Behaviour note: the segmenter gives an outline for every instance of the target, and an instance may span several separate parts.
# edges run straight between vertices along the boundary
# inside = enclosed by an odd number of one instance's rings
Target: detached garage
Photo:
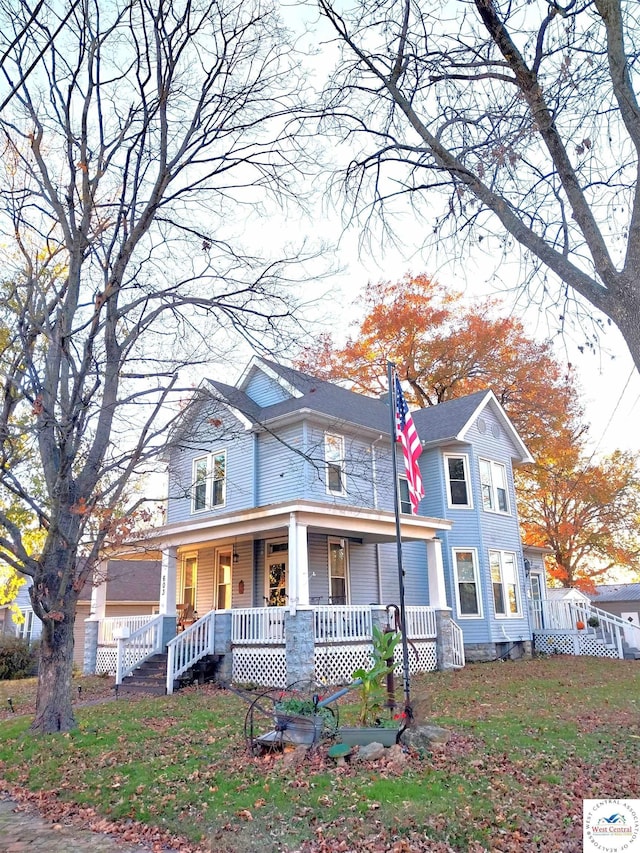
[[[610,584],[596,587],[596,592],[591,598],[594,606],[615,615],[636,626],[640,627],[640,583],[630,583],[626,584]]]

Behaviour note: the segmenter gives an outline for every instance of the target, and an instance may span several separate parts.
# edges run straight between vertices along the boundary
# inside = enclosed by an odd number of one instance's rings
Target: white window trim
[[[448,507],[451,509],[473,509],[473,492],[470,475],[470,467],[468,454],[462,453],[443,453],[444,473],[447,493]],[[450,459],[462,459],[467,489],[467,499],[469,501],[465,504],[454,504],[452,500],[448,461]]]
[[[225,546],[216,549],[215,554],[215,589],[214,593],[215,599],[213,610],[218,610],[219,591],[221,586],[229,586],[230,594],[230,607],[232,607],[233,601],[233,546]],[[228,584],[221,583],[221,558],[228,554],[230,569],[230,576]]]
[[[348,540],[340,537],[328,537],[327,544],[328,588],[330,600],[332,596],[332,583],[331,562],[331,544],[338,544],[342,546],[344,550],[345,568],[345,605],[349,605],[351,601],[350,588],[350,574],[349,557]]]
[[[227,453],[226,448],[209,453],[200,455],[192,459],[191,514],[198,514],[226,507],[227,475],[228,475],[227,464]],[[223,481],[223,498],[221,502],[214,505],[213,498],[215,459],[220,456],[224,456],[224,465],[225,475]],[[196,508],[196,473],[198,462],[206,461],[207,468],[205,480],[205,502],[203,508]]]
[[[484,512],[490,512],[502,515],[511,515],[511,503],[509,491],[509,483],[507,466],[503,463],[483,457],[479,457],[478,464],[480,487],[480,504]],[[499,504],[495,482],[495,478],[493,474],[494,467],[500,467],[504,472],[504,477],[507,508],[506,510],[499,509]],[[490,485],[493,505],[490,509],[484,506],[483,485],[481,466],[482,462],[487,463],[489,466],[491,480]]]
[[[524,615],[522,595],[520,584],[517,556],[515,552],[507,550],[493,549],[489,549],[488,553],[489,579],[491,590],[491,601],[494,613],[494,617],[498,620],[518,619],[522,619]],[[518,609],[516,613],[497,613],[495,609],[495,599],[493,589],[493,579],[491,573],[491,554],[498,554],[500,558],[499,564],[503,597],[506,607],[508,600],[507,589],[504,578],[502,556],[508,554],[513,557],[516,603]]]
[[[346,482],[345,457],[345,443],[344,436],[336,433],[324,432],[324,457],[326,473],[325,481],[326,493],[331,495],[344,496],[347,492]],[[340,445],[340,460],[327,459],[328,439],[337,440]],[[330,465],[339,466],[340,472],[340,480],[342,488],[338,490],[330,488]]]
[[[412,514],[410,495],[409,491],[407,491],[407,496],[408,509],[406,510],[402,509],[402,493],[400,485],[403,482],[407,484],[407,490],[408,490],[408,481],[407,477],[402,476],[398,476],[398,501],[401,514]]]
[[[186,552],[181,555],[180,578],[180,595],[184,604],[186,580],[186,565],[189,560],[194,560],[192,583],[194,601],[193,604],[194,612],[197,612],[197,589],[199,561],[199,553],[196,551],[192,552]]]
[[[472,547],[452,547],[452,567],[453,571],[457,618],[465,620],[480,619],[484,619],[482,589],[480,583],[480,578],[478,556],[477,549]],[[462,614],[461,609],[459,591],[459,585],[456,556],[458,552],[470,552],[472,555],[474,574],[474,580],[476,587],[477,597],[479,612],[476,614]]]

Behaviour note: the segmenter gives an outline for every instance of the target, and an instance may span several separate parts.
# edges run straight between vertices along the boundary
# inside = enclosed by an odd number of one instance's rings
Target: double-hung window
[[[516,565],[516,557],[514,553],[501,551],[489,551],[489,557],[495,614],[502,617],[513,617],[522,615]]]
[[[445,454],[444,460],[445,464],[445,475],[449,507],[456,508],[472,508],[472,503],[468,461],[467,455],[459,455]]]
[[[504,464],[480,458],[479,463],[482,497],[483,509],[503,513],[509,513],[509,509],[506,468]]]
[[[453,557],[456,585],[456,594],[459,617],[482,617],[482,607],[478,572],[477,555],[475,549],[453,548]]]
[[[408,481],[405,477],[399,477],[398,481],[400,513],[411,514],[412,512]]]
[[[344,495],[346,491],[344,450],[344,437],[340,435],[326,433],[324,439],[325,458],[326,468],[326,490],[328,494]]]
[[[194,460],[193,465],[192,511],[197,512],[226,505],[226,450],[214,453],[199,457]]]

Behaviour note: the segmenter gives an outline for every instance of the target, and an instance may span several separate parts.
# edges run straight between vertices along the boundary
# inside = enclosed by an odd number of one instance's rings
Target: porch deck
[[[369,664],[373,625],[395,629],[394,612],[378,605],[320,605],[294,609],[283,607],[242,608],[209,612],[184,631],[162,643],[162,623],[168,616],[122,617],[101,620],[95,671],[114,672],[118,684],[146,657],[168,650],[167,692],[172,692],[175,680],[203,657],[215,655],[225,659],[229,678],[238,683],[252,683],[272,687],[283,687],[295,680],[301,671],[327,684],[341,684],[349,681],[354,669]],[[426,606],[410,606],[406,608],[407,634],[411,672],[430,671],[438,669],[437,630],[437,610]],[[451,621],[451,665],[457,667],[465,665],[461,630]],[[400,673],[401,651],[396,649],[396,662]]]
[[[555,601],[545,599],[530,602],[530,609],[535,648],[538,652],[557,654],[587,655],[619,659],[628,658],[640,658],[640,628],[594,606],[590,602],[572,601]]]

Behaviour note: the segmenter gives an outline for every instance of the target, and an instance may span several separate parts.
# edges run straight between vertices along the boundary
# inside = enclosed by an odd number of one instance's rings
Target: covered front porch
[[[116,670],[120,680],[146,657],[168,651],[167,689],[170,693],[176,681],[202,657],[216,657],[223,679],[277,686],[312,677],[332,684],[348,681],[353,670],[367,661],[374,624],[396,626],[399,600],[394,513],[307,502],[297,502],[168,526],[146,540],[145,545],[162,551],[162,574],[158,616],[131,625],[104,619],[97,606],[92,618],[95,622],[96,668]],[[423,670],[464,665],[462,637],[447,608],[440,540],[435,533],[451,526],[446,521],[410,516],[402,517],[402,538],[413,562],[412,578],[406,591],[407,634],[412,643],[412,669]]]

